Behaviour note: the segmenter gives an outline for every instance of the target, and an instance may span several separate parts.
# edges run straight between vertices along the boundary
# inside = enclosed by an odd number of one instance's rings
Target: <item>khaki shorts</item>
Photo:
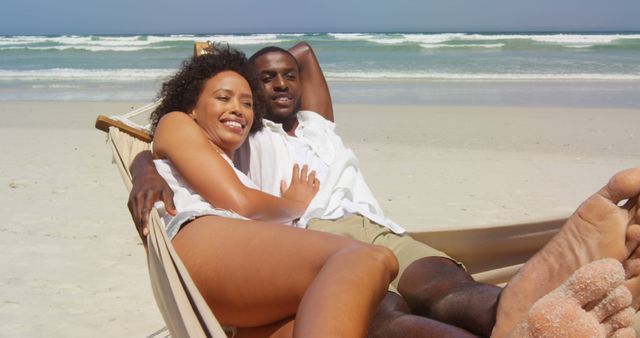
[[[410,264],[419,259],[426,257],[443,257],[451,260],[463,268],[465,267],[460,263],[454,260],[444,253],[412,238],[408,234],[398,235],[386,227],[373,222],[367,218],[359,215],[352,215],[350,216],[336,220],[326,220],[314,219],[309,222],[307,228],[313,230],[325,232],[343,236],[366,243],[382,246],[391,250],[395,255],[399,263],[399,271],[397,276],[392,282],[389,287],[389,291],[398,293],[397,289],[400,276]]]

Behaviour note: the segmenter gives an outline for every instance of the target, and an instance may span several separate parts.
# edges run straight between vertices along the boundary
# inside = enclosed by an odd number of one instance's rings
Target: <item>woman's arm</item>
[[[288,50],[296,59],[299,65],[301,89],[301,99],[300,110],[310,110],[318,113],[330,121],[334,122],[333,108],[329,88],[319,63],[310,45],[305,42],[300,42]]]
[[[300,173],[284,193],[282,199],[245,186],[240,180],[235,172],[225,159],[219,154],[196,123],[186,114],[179,112],[173,112],[163,117],[155,130],[153,151],[156,158],[164,158],[170,160],[190,186],[204,198],[216,207],[233,211],[250,219],[263,220],[278,223],[285,223],[300,217],[317,191],[317,185],[313,184],[313,176]]]

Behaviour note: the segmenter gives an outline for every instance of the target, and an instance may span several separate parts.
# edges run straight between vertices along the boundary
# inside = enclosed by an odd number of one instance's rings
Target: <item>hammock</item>
[[[565,222],[566,218],[546,219],[528,223],[501,225],[491,225],[478,228],[455,228],[432,230],[426,228],[416,232],[410,232],[412,237],[444,252],[463,263],[476,280],[484,283],[501,284],[507,282],[530,257],[541,248],[555,234]],[[148,250],[147,255],[150,278],[154,296],[172,337],[207,337],[222,338],[226,337],[225,333],[196,287],[167,237],[157,210],[153,210],[149,221]],[[131,191],[132,183],[129,167],[136,155],[142,151],[150,149],[151,136],[146,128],[130,121],[136,115],[149,113],[157,104],[153,103],[126,114],[116,117],[98,116],[95,127],[108,133],[108,142],[112,148],[114,159],[127,189]],[[194,52],[199,55],[208,43],[196,43]]]
[[[165,232],[157,210],[153,210],[149,220],[149,233],[147,237],[147,260],[151,284],[156,302],[172,337],[203,337],[226,338],[225,333],[196,287],[171,244]],[[115,162],[128,190],[132,187],[131,175],[128,169],[135,156],[141,151],[150,149],[150,144],[142,141],[138,138],[116,127],[110,127],[108,133],[108,142],[112,149]],[[102,128],[108,120],[101,116],[96,124]],[[111,123],[118,124],[118,121],[111,120]]]

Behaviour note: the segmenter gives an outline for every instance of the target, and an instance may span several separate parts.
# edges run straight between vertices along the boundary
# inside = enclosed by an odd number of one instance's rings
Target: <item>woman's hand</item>
[[[287,187],[286,182],[282,179],[280,189],[282,198],[289,200],[295,203],[297,211],[301,217],[304,212],[318,191],[320,183],[317,179],[315,171],[308,172],[308,166],[304,165],[301,170],[298,164],[294,164],[290,187]]]

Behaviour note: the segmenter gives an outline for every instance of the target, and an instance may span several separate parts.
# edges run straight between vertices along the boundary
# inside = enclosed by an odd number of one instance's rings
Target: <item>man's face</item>
[[[264,94],[268,109],[266,117],[277,122],[281,122],[293,118],[299,109],[300,97],[300,91],[299,72],[297,64],[291,56],[285,53],[279,52],[270,52],[260,56],[254,61],[255,67],[259,74],[264,90]]]

